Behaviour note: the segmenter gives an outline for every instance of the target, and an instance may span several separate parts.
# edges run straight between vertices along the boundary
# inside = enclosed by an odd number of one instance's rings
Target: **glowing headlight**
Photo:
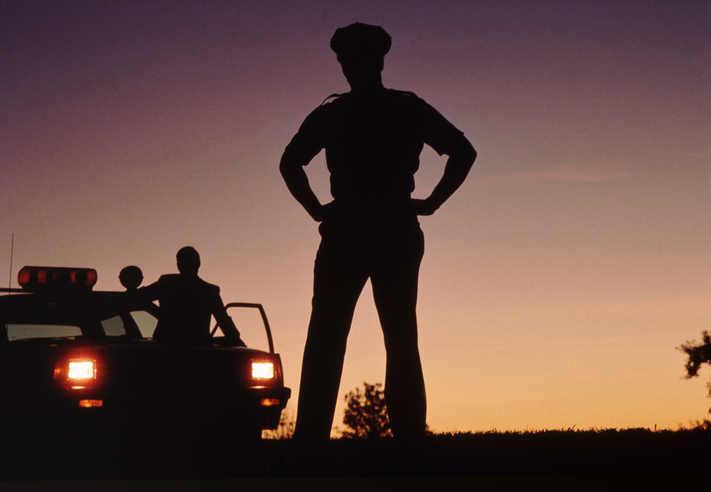
[[[94,361],[77,360],[75,361],[69,361],[67,377],[71,380],[79,380],[94,379],[96,370]]]
[[[274,364],[271,362],[252,362],[252,377],[256,379],[274,379]]]

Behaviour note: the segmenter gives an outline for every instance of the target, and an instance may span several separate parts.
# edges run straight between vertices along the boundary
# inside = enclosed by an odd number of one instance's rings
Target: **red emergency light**
[[[44,289],[79,288],[91,289],[97,282],[98,275],[95,269],[83,268],[47,267],[25,266],[18,272],[18,282],[22,289],[32,291]]]

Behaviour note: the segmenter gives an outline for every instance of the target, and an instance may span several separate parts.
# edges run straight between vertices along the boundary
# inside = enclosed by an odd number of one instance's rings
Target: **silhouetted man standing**
[[[153,338],[158,341],[175,345],[198,345],[207,343],[211,340],[210,325],[211,316],[214,316],[223,333],[231,345],[244,345],[232,320],[227,313],[219,292],[219,287],[208,283],[198,277],[200,258],[198,252],[188,245],[178,251],[176,257],[179,274],[162,275],[157,282],[138,290],[139,295],[152,300],[159,300],[160,316]]]
[[[416,216],[433,214],[464,181],[477,155],[465,136],[433,108],[413,94],[384,88],[381,78],[385,55],[391,46],[391,37],[380,27],[356,23],[336,31],[330,43],[352,90],[315,109],[306,119],[282,155],[280,169],[289,190],[315,221],[321,222],[319,229],[322,239],[315,262],[312,310],[302,368],[295,438],[316,441],[329,439],[337,399],[348,334],[357,300],[369,277],[382,328],[387,355],[385,397],[392,429],[397,438],[416,439],[424,436],[426,424],[426,395],[417,341],[416,299],[419,269],[425,242]],[[448,157],[443,176],[428,198],[420,200],[410,198],[424,143]],[[326,152],[333,201],[323,206],[312,191],[304,168],[323,148]]]

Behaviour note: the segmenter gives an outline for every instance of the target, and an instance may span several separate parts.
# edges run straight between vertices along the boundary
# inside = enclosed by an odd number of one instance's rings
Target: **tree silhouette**
[[[705,330],[702,334],[702,343],[697,345],[695,341],[688,341],[677,348],[687,354],[688,358],[685,367],[687,372],[686,379],[698,376],[698,372],[702,364],[706,363],[711,365],[711,334]],[[711,397],[711,382],[709,384],[710,395]],[[711,409],[709,411],[711,414]]]
[[[344,413],[343,422],[347,428],[342,433],[344,437],[354,438],[376,438],[392,436],[384,395],[381,382],[372,385],[364,382],[364,389],[357,388],[346,395],[347,408]]]

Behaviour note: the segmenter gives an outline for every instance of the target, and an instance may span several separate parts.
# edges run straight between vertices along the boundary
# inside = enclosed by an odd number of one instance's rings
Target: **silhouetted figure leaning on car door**
[[[432,214],[462,185],[477,155],[464,135],[431,106],[413,94],[384,88],[381,77],[385,55],[391,46],[391,37],[380,27],[356,23],[336,31],[330,43],[352,90],[316,108],[306,119],[285,150],[279,167],[290,192],[320,226],[321,242],[315,262],[312,310],[303,360],[295,435],[296,440],[323,441],[329,438],[337,399],[347,340],[356,303],[369,277],[383,332],[387,356],[385,397],[393,434],[398,438],[418,439],[424,436],[426,425],[426,396],[417,340],[416,306],[419,268],[424,249],[424,239],[416,216]],[[448,157],[443,176],[428,198],[421,200],[410,198],[415,186],[414,177],[424,143]],[[323,148],[326,153],[333,201],[323,206],[312,191],[304,168]]]
[[[182,346],[207,344],[211,341],[210,324],[213,315],[230,345],[244,346],[237,329],[227,313],[219,292],[219,287],[208,283],[198,277],[200,258],[198,252],[188,245],[178,251],[176,258],[179,274],[162,275],[157,282],[137,290],[139,295],[151,300],[158,300],[160,312],[159,320],[154,333],[153,338],[159,342]]]

